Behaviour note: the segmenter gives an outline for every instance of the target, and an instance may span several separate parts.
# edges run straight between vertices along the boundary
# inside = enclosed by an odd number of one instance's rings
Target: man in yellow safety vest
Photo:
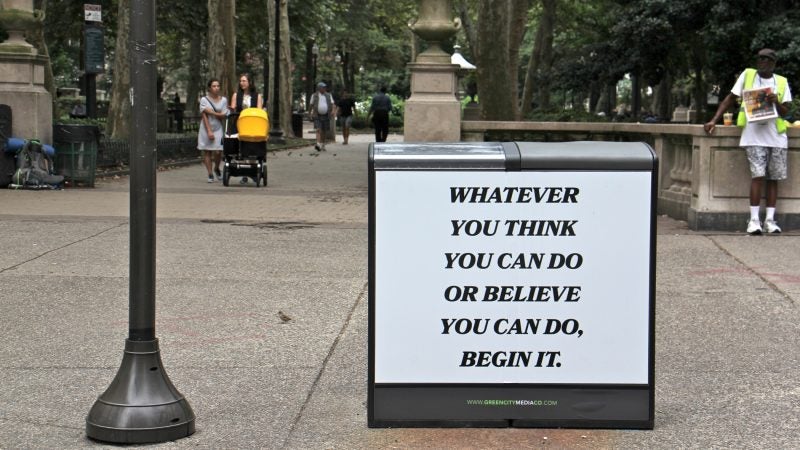
[[[778,181],[787,179],[787,157],[788,139],[786,133],[786,121],[782,118],[787,115],[792,98],[789,86],[786,78],[773,73],[777,59],[777,54],[773,49],[764,48],[758,52],[756,69],[747,69],[741,73],[731,91],[720,104],[712,119],[703,126],[707,133],[712,133],[718,120],[744,93],[750,96],[749,90],[767,88],[761,91],[752,91],[756,97],[757,108],[770,118],[764,120],[748,119],[744,102],[740,108],[737,125],[743,128],[739,145],[746,151],[751,173],[750,196],[750,218],[746,229],[749,234],[761,234],[764,229],[769,233],[780,233],[781,229],[774,218],[778,192]],[[759,213],[763,184],[766,177],[766,217],[762,229]],[[773,108],[776,114],[772,114]]]

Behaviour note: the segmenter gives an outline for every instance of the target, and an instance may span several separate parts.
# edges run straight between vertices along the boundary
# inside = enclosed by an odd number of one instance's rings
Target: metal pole
[[[156,202],[156,113],[156,84],[155,23],[134,25],[134,20],[141,20],[145,12],[139,9],[143,1],[131,0],[131,26],[130,31],[131,43],[130,52],[132,101],[130,140],[130,232],[129,339],[133,341],[150,341],[155,339],[155,302]]]
[[[267,98],[269,91],[269,47],[264,46],[264,65],[263,69],[264,81],[264,90],[261,92],[264,92],[264,98]]]
[[[273,91],[272,99],[273,111],[272,125],[269,132],[270,140],[276,144],[281,144],[285,143],[280,123],[280,81],[280,51],[281,47],[280,42],[280,23],[281,19],[280,4],[281,0],[275,0],[274,41],[274,68]]]
[[[96,118],[97,116],[96,84],[96,74],[90,73],[85,73],[86,85],[85,87],[86,91],[86,116],[89,118]]]
[[[89,438],[108,442],[125,444],[163,442],[179,439],[193,434],[195,430],[195,416],[187,401],[172,384],[163,367],[155,333],[155,318],[156,180],[156,99],[157,95],[156,82],[155,0],[130,0],[130,47],[131,82],[130,227],[129,336],[126,340],[122,363],[112,383],[93,405],[86,419],[86,433]]]
[[[306,78],[305,87],[305,109],[308,110],[309,108],[311,95],[313,94],[313,86],[315,81],[313,78],[312,66],[313,50],[313,41],[308,41],[306,44],[306,57],[305,74]]]
[[[313,77],[312,75],[313,83],[311,84],[316,85],[317,81],[317,54],[314,54],[313,59]]]

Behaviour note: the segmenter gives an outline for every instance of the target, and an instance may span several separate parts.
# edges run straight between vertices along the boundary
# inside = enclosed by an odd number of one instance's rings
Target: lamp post
[[[313,93],[314,89],[313,88],[314,82],[312,70],[313,58],[314,57],[312,52],[313,48],[314,40],[312,39],[306,42],[306,50],[305,73],[304,80],[305,78],[305,109],[308,110],[310,102],[310,98]]]
[[[358,70],[359,70],[361,90],[361,96],[363,100],[365,93],[364,84],[364,75],[365,69],[363,65],[361,65]]]
[[[269,48],[267,44],[261,44],[259,47],[259,54],[263,56],[263,63],[261,68],[262,72],[263,80],[263,91],[266,98],[269,88]]]
[[[274,69],[273,90],[272,101],[273,125],[270,129],[269,134],[273,143],[284,145],[285,141],[281,127],[280,101],[280,48],[280,22],[281,20],[280,5],[281,0],[275,0],[275,12],[274,55]]]
[[[312,61],[313,65],[312,80],[312,86],[317,84],[317,66],[320,49],[316,42],[312,45]]]
[[[86,419],[86,436],[96,440],[123,444],[146,443],[171,441],[191,435],[195,430],[195,416],[189,404],[170,381],[163,366],[155,333],[156,252],[156,116],[151,112],[155,110],[156,90],[156,47],[155,0],[131,0],[130,5],[130,76],[131,80],[130,201],[129,326],[129,331],[120,368],[111,384],[93,405]]]
[[[453,47],[454,52],[451,56],[451,63],[459,66],[459,69],[457,73],[458,85],[456,95],[458,100],[462,101],[464,92],[461,88],[461,78],[465,75],[467,71],[474,70],[476,69],[476,66],[468,62],[463,56],[460,52],[461,45],[455,44]],[[474,101],[474,97],[472,100]]]
[[[342,72],[342,66],[341,68],[342,58],[341,53],[337,51],[334,57],[334,60],[336,64],[336,82],[339,86],[336,86],[337,92],[341,90],[341,86],[345,84],[344,83]]]

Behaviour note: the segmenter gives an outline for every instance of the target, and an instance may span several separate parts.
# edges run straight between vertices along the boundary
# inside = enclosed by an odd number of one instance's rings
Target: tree
[[[542,12],[535,37],[534,46],[530,56],[525,78],[521,109],[522,115],[527,116],[532,111],[534,90],[538,88],[540,109],[547,110],[550,106],[550,73],[553,61],[553,44],[556,15],[556,0],[542,0]]]
[[[343,86],[358,94],[355,88],[357,72],[363,93],[369,93],[380,85],[386,85],[392,93],[407,97],[410,91],[406,68],[411,50],[412,34],[406,24],[416,16],[418,0],[320,0],[313,2],[290,2],[289,19],[292,32],[292,52],[297,69],[293,80],[299,97],[305,90],[303,77],[312,82],[323,80],[336,82],[333,88],[335,96]],[[317,62],[317,79],[313,81],[311,50],[312,42],[321,50]],[[358,70],[362,65],[365,69],[362,75]],[[342,59],[336,63],[337,52]],[[308,65],[301,62],[307,60]]]
[[[158,72],[165,81],[165,89],[177,91],[185,88],[186,94],[185,108],[194,112],[197,108],[198,92],[204,90],[208,69],[203,49],[206,39],[206,33],[198,31],[198,24],[207,24],[207,3],[193,0],[156,1],[157,29],[157,52],[159,63]]]
[[[208,0],[208,53],[207,57],[210,77],[219,78],[221,85],[221,92],[227,97],[231,96],[238,86],[238,77],[236,73],[236,39],[234,18],[236,13],[236,0]]]
[[[265,100],[270,96],[269,79],[269,67],[272,63],[269,54],[269,49],[272,38],[270,22],[268,18],[270,13],[274,10],[274,0],[237,0],[235,23],[235,48],[236,74],[249,73],[257,90],[263,93]]]
[[[269,20],[269,33],[267,39],[270,44],[270,62],[275,61],[274,52],[278,51],[280,70],[280,76],[278,80],[280,117],[271,116],[271,121],[279,123],[285,135],[292,135],[291,120],[292,108],[291,49],[287,0],[281,0],[280,5],[280,42],[280,48],[276,49],[274,45],[275,9],[272,0],[267,5]],[[275,79],[275,69],[274,64],[270,64],[269,79],[273,81],[269,84],[271,88]],[[265,95],[265,98],[271,98],[274,90],[270,89],[269,96]],[[270,101],[270,111],[272,111],[272,101]]]
[[[131,107],[129,91],[130,87],[130,65],[128,47],[130,20],[130,0],[119,0],[117,14],[116,40],[117,44],[124,43],[115,47],[113,67],[112,71],[113,81],[106,128],[106,133],[113,139],[119,139],[123,140],[128,138],[130,130]]]
[[[478,15],[476,64],[477,68],[476,72],[482,119],[487,120],[515,120],[518,114],[517,98],[513,95],[517,90],[508,88],[516,83],[516,71],[510,72],[508,68],[517,63],[511,60],[512,56],[510,50],[514,45],[508,40],[513,36],[507,33],[497,38],[497,30],[508,30],[512,19],[511,10],[505,0],[486,0],[479,2]]]
[[[516,80],[519,69],[519,53],[520,45],[527,29],[526,25],[528,14],[530,7],[530,0],[510,0],[507,5],[509,19],[507,36],[509,52],[508,65],[508,71],[515,80],[509,86],[512,98],[516,100],[518,97],[518,84]],[[520,108],[515,106],[514,110],[515,120],[520,120]],[[555,2],[555,0],[545,0],[545,4],[549,1]]]

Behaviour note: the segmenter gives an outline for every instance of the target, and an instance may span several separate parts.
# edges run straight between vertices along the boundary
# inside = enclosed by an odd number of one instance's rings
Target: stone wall
[[[687,222],[692,230],[742,231],[748,218],[750,174],[745,154],[738,146],[740,131],[737,127],[718,125],[713,135],[708,136],[700,125],[612,123],[462,121],[461,134],[463,141],[531,141],[548,142],[581,141],[639,141],[648,143],[659,157],[658,182],[658,212]],[[779,184],[779,198],[777,208],[777,219],[785,230],[800,228],[800,128],[789,128],[789,178]]]

